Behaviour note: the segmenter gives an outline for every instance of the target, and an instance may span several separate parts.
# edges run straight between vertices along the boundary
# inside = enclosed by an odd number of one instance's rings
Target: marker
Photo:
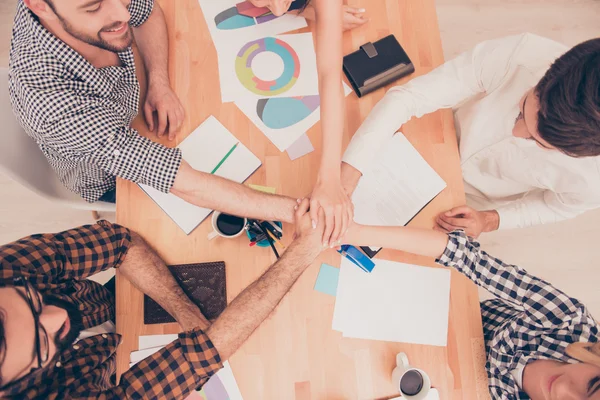
[[[221,160],[217,165],[211,172],[211,174],[214,174],[221,166],[232,153],[236,148],[239,144],[239,142],[237,142],[227,153]]]

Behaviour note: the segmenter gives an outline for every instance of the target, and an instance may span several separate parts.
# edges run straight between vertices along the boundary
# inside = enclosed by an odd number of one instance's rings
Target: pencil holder
[[[251,225],[247,225],[246,228],[246,234],[248,238],[251,242],[256,238],[256,234],[248,228]],[[256,242],[256,246],[265,248],[266,247],[270,247],[269,241],[266,239],[261,240]],[[275,224],[280,228],[282,228],[282,223],[278,221],[274,221],[273,223]]]

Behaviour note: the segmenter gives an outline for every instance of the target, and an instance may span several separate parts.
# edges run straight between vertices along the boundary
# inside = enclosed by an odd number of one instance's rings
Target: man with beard
[[[184,111],[179,100],[170,87],[167,64],[168,44],[164,15],[159,5],[152,0],[19,0],[14,24],[10,55],[9,88],[14,112],[27,134],[35,140],[64,185],[90,202],[98,201],[115,202],[116,177],[148,185],[164,193],[170,192],[193,204],[237,215],[263,219],[293,222],[294,200],[286,197],[266,194],[214,175],[196,171],[183,160],[180,149],[167,147],[139,135],[130,125],[137,113],[140,93],[131,45],[134,38],[147,73],[147,94],[143,104],[143,113],[149,128],[161,137],[166,133],[171,141],[184,120]]]
[[[33,235],[0,248],[0,336],[0,398],[80,399],[84,398],[115,399],[133,398],[156,399],[183,399],[191,391],[203,385],[242,344],[272,311],[302,273],[321,252],[324,215],[320,213],[320,228],[313,229],[306,198],[297,208],[295,239],[278,261],[231,302],[225,311],[210,325],[177,285],[166,266],[138,235],[122,227],[105,221],[56,234]],[[102,286],[85,278],[107,268],[116,268],[137,287],[155,300],[175,317],[184,330],[177,339],[160,351],[143,360],[124,373],[119,383],[115,383],[116,350],[121,340],[111,321],[115,315],[113,295]]]

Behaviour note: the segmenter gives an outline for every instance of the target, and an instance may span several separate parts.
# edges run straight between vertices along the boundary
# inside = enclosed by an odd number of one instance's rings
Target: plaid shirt
[[[525,270],[513,265],[508,265],[482,251],[479,244],[466,236],[462,231],[450,233],[450,240],[444,253],[437,262],[443,265],[453,267],[465,275],[474,282],[499,298],[482,303],[482,315],[487,357],[486,368],[488,376],[490,393],[493,399],[511,400],[530,398],[517,385],[511,373],[515,369],[525,367],[529,362],[542,359],[566,362],[577,362],[566,355],[565,350],[570,343],[579,342],[598,342],[599,327],[585,306],[575,299],[568,296],[545,281],[530,275]]]
[[[78,53],[45,29],[23,2],[19,0],[13,30],[10,55],[9,88],[14,113],[28,135],[35,140],[64,185],[90,202],[96,201],[107,191],[115,188],[116,176],[138,183],[144,183],[167,194],[173,185],[181,160],[180,149],[166,147],[141,136],[129,125],[138,112],[139,86],[135,72],[134,56],[131,48],[118,54],[123,66],[119,66],[96,69]],[[152,12],[154,0],[132,0],[129,7],[131,18],[129,23],[133,28],[143,24]]]
[[[182,399],[191,391],[202,385],[223,366],[219,356],[210,339],[199,329],[179,334],[179,338],[161,350],[142,361],[123,374],[120,384],[115,384],[116,351],[121,339],[119,334],[104,334],[82,339],[62,353],[47,367],[11,384],[0,396],[4,398],[33,399],[80,399],[84,398],[105,399],[141,398],[148,399]],[[85,330],[115,318],[114,297],[102,285],[84,278],[109,268],[119,267],[125,258],[130,244],[130,235],[128,229],[101,220],[98,224],[85,226],[56,234],[34,235],[4,246],[0,247],[0,285],[11,286],[15,277],[24,276],[43,294],[51,294],[77,305],[82,315]]]

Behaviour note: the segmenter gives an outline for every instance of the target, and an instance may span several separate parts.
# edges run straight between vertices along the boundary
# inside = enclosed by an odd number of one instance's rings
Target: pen
[[[281,233],[273,228],[272,226],[265,221],[264,221],[260,223],[260,226],[267,231],[273,234],[275,237],[280,238],[282,237],[282,233]]]
[[[268,236],[266,230],[254,221],[253,224],[266,235],[266,240],[267,240],[277,259],[281,258],[280,257],[279,254],[275,248],[273,240]]]
[[[239,142],[237,142],[227,153],[221,160],[217,165],[211,172],[211,174],[214,174],[221,166],[232,153],[236,148],[239,144]]]
[[[278,232],[283,233],[283,231],[277,224],[270,221],[263,221],[266,223],[271,226],[278,231]]]
[[[268,236],[269,236],[280,246],[284,249],[286,248],[270,231],[267,231]]]

